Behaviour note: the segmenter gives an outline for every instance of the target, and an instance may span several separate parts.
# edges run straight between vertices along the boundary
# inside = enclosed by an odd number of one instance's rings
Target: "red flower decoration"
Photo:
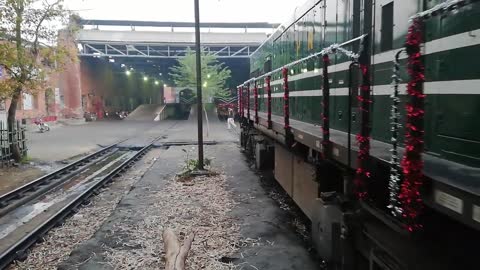
[[[403,217],[406,229],[411,232],[423,227],[418,223],[418,219],[424,207],[422,202],[420,189],[423,184],[423,165],[422,154],[424,147],[423,134],[424,136],[424,100],[426,96],[423,91],[423,84],[425,80],[424,67],[421,58],[420,46],[422,42],[422,20],[416,19],[409,28],[406,45],[406,49],[408,56],[408,73],[411,77],[407,87],[407,92],[410,97],[410,102],[406,105],[407,117],[405,143],[405,153],[401,164],[404,175],[404,179],[401,185],[399,197],[403,210]]]
[[[283,68],[282,72],[283,76],[283,80],[284,96],[284,127],[285,129],[289,129],[290,128],[289,121],[289,95],[288,76],[288,70],[287,68]]]
[[[359,200],[364,200],[368,198],[367,184],[371,175],[371,173],[367,167],[370,156],[370,128],[369,124],[370,104],[372,104],[372,100],[370,98],[370,86],[371,88],[369,66],[365,64],[360,64],[360,68],[362,72],[362,76],[361,95],[357,97],[361,104],[362,118],[363,120],[361,124],[361,132],[356,137],[359,147],[359,151],[357,158],[358,167],[354,181],[355,193]]]

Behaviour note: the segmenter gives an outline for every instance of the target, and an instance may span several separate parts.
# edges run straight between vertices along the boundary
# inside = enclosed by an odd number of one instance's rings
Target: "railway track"
[[[117,150],[115,147],[122,142],[118,142],[93,153],[63,167],[55,171],[41,177],[18,188],[0,196],[0,217],[5,215],[20,205],[27,203],[27,202],[36,198],[47,191],[52,189],[66,181],[75,174],[84,170],[90,166],[91,164],[100,159],[111,154]]]
[[[134,150],[117,147],[119,143],[108,146],[86,157],[8,193],[0,197],[0,269],[4,269],[14,261],[26,258],[28,249],[38,241],[42,240],[43,236],[51,229],[60,224],[78,208],[93,195],[97,194],[101,188],[115,177],[129,168],[137,161],[146,154],[156,140],[156,139],[143,148]]]

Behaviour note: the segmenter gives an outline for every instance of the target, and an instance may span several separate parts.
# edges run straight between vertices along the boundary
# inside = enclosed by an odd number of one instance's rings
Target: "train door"
[[[325,31],[325,38],[324,47],[327,47],[333,44],[337,43],[337,12],[337,0],[325,0],[325,23],[324,27]],[[336,103],[337,105],[337,99],[336,95],[339,92],[335,84],[337,77],[335,73],[335,55],[330,55],[331,64],[328,69],[328,73],[330,85],[330,98],[329,102],[330,124],[330,129],[338,129],[338,121]]]
[[[358,126],[357,116],[356,116],[358,108],[355,96],[358,83],[358,70],[354,66],[351,73],[349,67],[351,59],[343,54],[338,54],[333,57],[335,65],[331,68],[331,73],[336,74],[332,83],[333,95],[332,99],[335,100],[335,112],[332,116],[334,119],[334,128],[345,132],[354,126],[355,130]],[[343,43],[353,38],[353,15],[354,3],[359,1],[345,0],[337,0],[336,13],[336,43]],[[358,51],[358,42],[344,46],[345,50]],[[350,95],[350,88],[352,88],[352,94]],[[357,30],[356,36],[360,35]]]
[[[425,141],[426,151],[433,152],[452,161],[476,167],[480,166],[480,129],[478,125],[478,116],[480,112],[480,98],[477,81],[480,77],[477,66],[480,59],[479,52],[480,46],[471,46],[431,53],[432,47],[426,45],[425,67],[426,82],[423,88],[427,94],[425,102]],[[450,45],[444,42],[444,46],[454,46],[462,43],[458,41],[454,41],[452,35],[467,36],[469,41],[480,40],[480,38],[471,33],[480,28],[480,23],[478,19],[480,15],[480,3],[470,3],[471,7],[458,10],[454,16],[437,16],[430,19],[425,23],[427,44],[433,40],[437,39],[452,40]],[[425,3],[424,9],[430,8],[441,1],[432,1],[432,3]]]
[[[267,100],[266,81],[267,80],[263,79],[258,82],[259,84],[259,110],[265,112],[267,112]],[[263,75],[272,71],[272,54],[270,54],[265,58],[263,70]]]
[[[323,1],[315,7],[313,19],[313,47],[315,52],[322,50],[324,47],[324,35],[325,29],[324,25],[325,21],[325,12],[324,3]],[[321,124],[322,105],[322,101],[321,90],[319,94],[312,97],[309,102],[310,113],[309,118],[311,122],[317,124]],[[320,70],[322,66],[321,59],[315,61],[314,66],[315,71],[318,73],[318,77],[315,77],[314,84],[316,86],[312,89],[322,89],[322,79]]]
[[[347,113],[347,118],[349,119],[349,123],[347,123],[347,131],[351,134],[358,134],[360,130],[360,116],[361,112],[359,108],[359,104],[357,97],[359,94],[359,88],[361,81],[361,76],[358,64],[351,64],[346,74],[346,81],[349,83],[345,86],[348,88],[348,94],[347,99],[349,111]],[[349,39],[357,37],[361,35],[361,10],[362,10],[360,1],[353,1],[351,0],[346,7],[347,14],[347,18],[351,27],[349,30]],[[356,42],[351,45],[350,49],[356,52],[358,52],[360,48],[360,42]]]

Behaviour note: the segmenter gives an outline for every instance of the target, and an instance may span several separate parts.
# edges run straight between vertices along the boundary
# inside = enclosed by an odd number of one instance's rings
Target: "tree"
[[[38,90],[46,88],[46,78],[60,68],[63,62],[72,55],[69,49],[56,44],[58,31],[56,25],[65,20],[70,13],[63,7],[63,0],[0,0],[0,64],[7,74],[4,79],[0,81],[0,97],[11,99],[7,120],[10,133],[14,136],[14,127],[16,120],[16,110],[23,93],[33,93]],[[12,156],[17,160],[21,159],[21,154],[17,145],[12,144]],[[73,31],[73,28],[67,30]]]
[[[203,52],[201,53],[202,79],[203,83],[202,88],[203,101],[207,101],[214,97],[225,97],[229,95],[228,91],[225,89],[227,80],[231,77],[231,71],[221,63],[217,59],[215,55],[209,54]],[[172,77],[174,82],[177,87],[190,87],[195,88],[197,84],[196,78],[196,53],[189,49],[187,49],[186,56],[177,60],[177,65],[171,68],[170,76]]]

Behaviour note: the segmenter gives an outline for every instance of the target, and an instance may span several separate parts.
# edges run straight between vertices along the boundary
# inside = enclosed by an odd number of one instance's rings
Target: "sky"
[[[89,19],[132,20],[157,21],[179,21],[194,22],[194,0],[65,0],[67,7],[78,12],[82,18]],[[296,7],[301,5],[307,0],[200,0],[200,20],[204,22],[259,22],[282,23],[292,16]]]

